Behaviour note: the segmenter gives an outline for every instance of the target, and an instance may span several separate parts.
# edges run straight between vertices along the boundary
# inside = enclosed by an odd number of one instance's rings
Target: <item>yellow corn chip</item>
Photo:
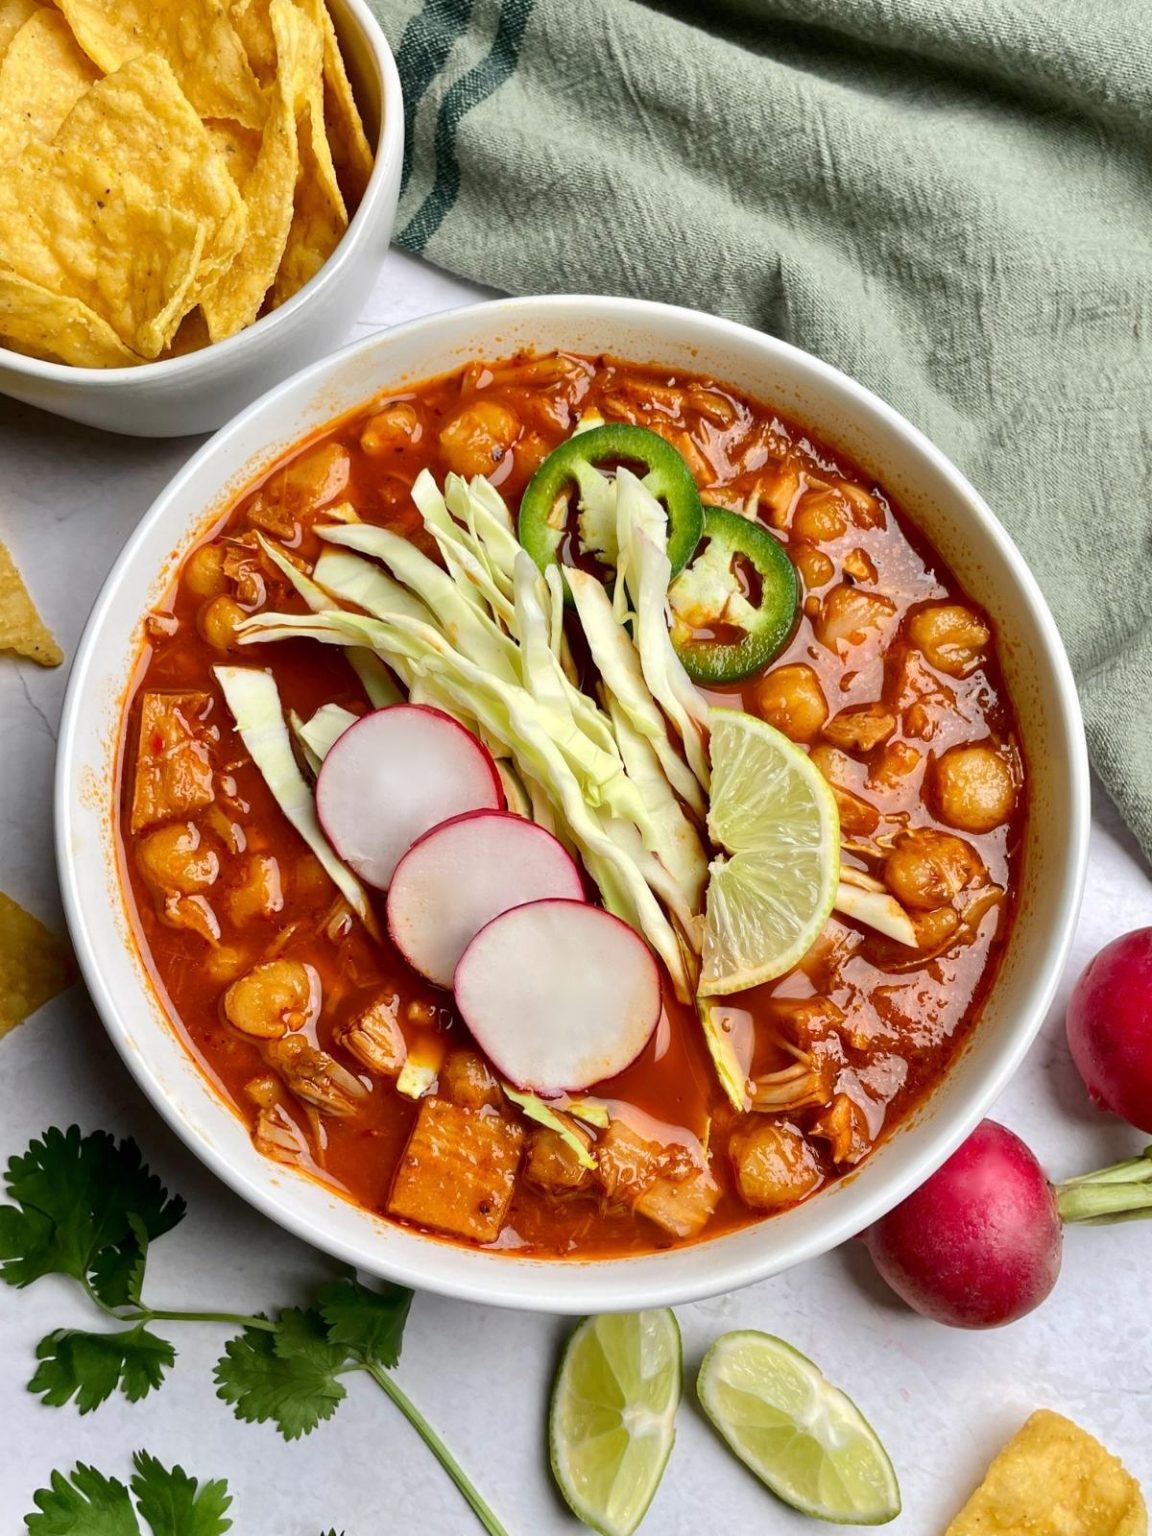
[[[175,73],[189,101],[203,118],[228,118],[259,130],[265,116],[260,89],[223,0],[59,0],[59,5],[83,50],[107,74],[145,53],[161,54]]]
[[[1139,1484],[1097,1440],[1071,1421],[1049,1410],[1038,1410],[992,1461],[983,1483],[948,1528],[945,1536],[1147,1536],[1147,1515]]]
[[[244,249],[201,301],[211,340],[220,340],[253,323],[277,274],[292,224],[298,167],[297,111],[307,100],[310,72],[314,74],[321,47],[321,37],[301,9],[290,0],[271,0],[269,15],[276,39],[277,59],[273,97],[256,166],[241,186],[249,214],[250,235]]]
[[[339,182],[347,204],[354,207],[362,197],[373,168],[373,156],[347,73],[333,21],[324,0],[305,0],[306,7],[322,31],[324,38],[324,99],[328,141]]]
[[[111,327],[123,343],[144,358],[155,357],[169,343],[185,313],[197,302],[202,288],[230,263],[243,241],[248,216],[228,169],[162,58],[144,55],[94,85],[74,107],[51,145],[29,144],[18,160],[0,164],[0,265],[46,290],[81,301]]]
[[[0,58],[2,58],[13,37],[25,23],[40,7],[36,0],[0,0]]]
[[[209,345],[210,339],[202,310],[197,306],[183,318],[175,335],[167,348],[160,354],[162,358],[181,356]]]
[[[262,135],[256,131],[225,119],[205,121],[205,126],[219,154],[223,157],[231,175],[238,188],[242,189],[247,178],[255,167],[262,143]]]
[[[75,975],[71,954],[65,942],[53,934],[37,919],[4,894],[0,892],[0,1039],[73,982]]]
[[[11,271],[0,269],[0,345],[28,355],[80,367],[110,367],[131,366],[144,360],[126,347],[108,324],[82,301],[53,293]]]
[[[37,611],[7,548],[0,542],[0,650],[13,651],[46,667],[55,667],[63,661],[63,653]]]
[[[78,46],[64,18],[53,8],[42,8],[33,14],[14,36],[0,61],[0,160],[17,155],[31,139],[50,141],[76,102],[99,77],[99,72]]]
[[[262,84],[270,83],[277,66],[277,49],[269,12],[268,0],[231,0],[230,17],[255,75]]]

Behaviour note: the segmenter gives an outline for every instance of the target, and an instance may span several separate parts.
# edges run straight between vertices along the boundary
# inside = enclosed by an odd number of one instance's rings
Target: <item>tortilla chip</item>
[[[1038,1410],[994,1459],[980,1487],[947,1529],[946,1536],[1072,1536],[1147,1536],[1147,1513],[1138,1483],[1098,1441],[1071,1421],[1048,1410]]]
[[[237,187],[241,189],[254,168],[261,148],[262,138],[261,133],[225,119],[205,121],[205,126],[218,153],[222,156]]]
[[[27,355],[80,367],[119,367],[139,364],[143,359],[124,345],[108,324],[82,301],[53,293],[13,272],[0,268],[0,345]]]
[[[33,284],[83,303],[110,326],[124,345],[145,358],[155,357],[170,342],[184,314],[198,302],[201,291],[230,263],[243,242],[248,216],[226,165],[161,57],[142,56],[94,85],[74,107],[51,145],[29,144],[18,160],[0,164],[0,263]]]
[[[144,53],[162,54],[177,77],[185,95],[202,118],[227,118],[259,130],[265,115],[260,89],[230,18],[225,0],[197,0],[194,5],[182,0],[59,0],[59,5],[82,48],[104,73],[111,73]]]
[[[50,141],[77,101],[99,77],[99,72],[76,43],[63,17],[54,9],[44,8],[34,13],[13,37],[0,62],[0,159],[17,156],[30,140]]]
[[[63,653],[37,611],[7,548],[0,542],[0,650],[12,651],[45,667],[55,667],[63,661]]]
[[[273,78],[277,63],[276,43],[270,17],[268,0],[231,0],[230,17],[255,75],[262,84],[268,84]]]
[[[181,356],[193,351],[202,349],[210,344],[210,338],[202,310],[197,306],[183,318],[177,331],[168,347],[160,354],[161,358]]]
[[[76,980],[71,951],[65,942],[50,932],[42,923],[0,891],[0,1039]]]
[[[212,341],[220,340],[251,324],[257,318],[267,293],[277,275],[293,221],[299,164],[297,112],[307,105],[310,82],[318,66],[322,45],[320,35],[294,0],[271,0],[269,13],[276,40],[277,55],[274,94],[257,163],[242,188],[248,210],[250,235],[242,252],[201,301]]]
[[[2,58],[15,34],[35,12],[41,8],[36,0],[0,0],[0,58]]]
[[[328,141],[340,185],[348,206],[354,208],[362,198],[372,171],[374,159],[346,70],[334,24],[324,0],[306,0],[324,35],[324,99]]]

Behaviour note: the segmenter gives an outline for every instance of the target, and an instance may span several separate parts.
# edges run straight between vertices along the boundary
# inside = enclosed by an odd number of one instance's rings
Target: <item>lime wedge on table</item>
[[[679,1328],[670,1309],[592,1317],[579,1324],[568,1343],[554,1385],[550,1419],[550,1446],[553,1471],[563,1495],[577,1518],[605,1536],[631,1536],[642,1520],[657,1489],[673,1445],[674,1419],[683,1386]]]
[[[711,863],[707,899],[700,995],[724,995],[743,990],[787,972],[810,950],[831,913],[839,877],[839,824],[835,802],[827,784],[805,752],[772,727],[750,715],[724,708],[710,711],[712,779],[708,826],[711,839],[726,852]]]
[[[850,1399],[827,1381],[811,1361],[777,1337],[750,1330],[723,1334],[705,1357],[696,1387],[700,1404],[730,1448],[777,1496],[806,1515],[842,1524],[884,1524],[900,1514],[901,1504],[896,1474],[878,1437]]]

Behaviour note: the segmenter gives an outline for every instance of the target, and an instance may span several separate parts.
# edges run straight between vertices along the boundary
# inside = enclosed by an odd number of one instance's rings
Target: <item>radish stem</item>
[[[1121,1162],[1091,1173],[1064,1181],[1054,1187],[1059,1215],[1064,1222],[1108,1222],[1152,1217],[1152,1146],[1148,1146],[1139,1157]]]

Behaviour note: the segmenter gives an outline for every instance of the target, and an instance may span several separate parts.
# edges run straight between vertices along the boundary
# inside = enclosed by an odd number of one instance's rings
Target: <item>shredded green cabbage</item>
[[[582,1167],[593,1170],[596,1166],[596,1160],[572,1125],[538,1096],[516,1090],[506,1083],[502,1083],[503,1090],[508,1098],[519,1107],[528,1118],[558,1135],[571,1150]]]

